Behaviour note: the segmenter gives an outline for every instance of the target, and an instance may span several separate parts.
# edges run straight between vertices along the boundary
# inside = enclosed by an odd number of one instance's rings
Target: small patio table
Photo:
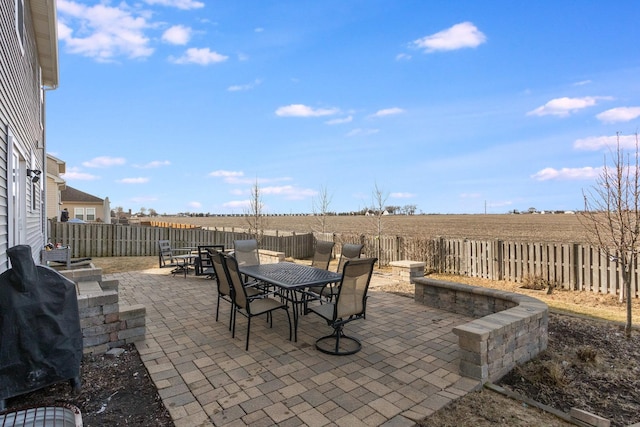
[[[176,255],[172,257],[177,260],[177,266],[171,272],[173,275],[181,273],[185,273],[184,274],[185,279],[189,270],[190,265],[192,265],[194,261],[198,256],[197,254],[193,254],[189,253],[191,254]]]
[[[338,273],[305,265],[288,262],[275,263],[246,266],[240,266],[239,270],[242,274],[273,285],[281,289],[285,293],[284,297],[291,301],[293,306],[294,328],[294,341],[297,341],[298,309],[298,305],[305,301],[299,301],[297,297],[298,291],[308,287],[321,286],[338,282],[342,279],[342,275]]]

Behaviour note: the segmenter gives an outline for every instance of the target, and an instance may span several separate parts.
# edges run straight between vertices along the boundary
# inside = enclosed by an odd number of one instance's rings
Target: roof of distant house
[[[61,202],[73,202],[96,203],[103,203],[105,200],[100,198],[76,189],[67,185],[65,189],[61,191]]]

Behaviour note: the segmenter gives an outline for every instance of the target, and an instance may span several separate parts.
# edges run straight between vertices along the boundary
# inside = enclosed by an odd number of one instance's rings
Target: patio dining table
[[[284,292],[283,296],[292,302],[294,325],[294,341],[297,341],[298,311],[298,306],[305,301],[298,300],[299,293],[307,287],[320,286],[338,282],[342,279],[342,275],[338,273],[305,265],[289,262],[276,263],[247,266],[240,266],[239,271],[245,275],[275,286]]]

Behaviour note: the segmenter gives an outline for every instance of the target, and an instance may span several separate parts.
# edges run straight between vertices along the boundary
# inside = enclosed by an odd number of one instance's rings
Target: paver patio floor
[[[458,375],[457,338],[451,331],[454,326],[470,321],[470,318],[417,304],[410,298],[381,291],[385,278],[378,274],[374,274],[367,304],[367,317],[346,325],[345,333],[361,339],[362,351],[350,356],[334,356],[321,353],[314,348],[316,339],[331,332],[331,328],[317,315],[301,316],[297,342],[289,341],[286,314],[280,310],[275,312],[272,329],[262,316],[252,319],[249,351],[244,350],[247,319],[238,315],[235,339],[228,329],[230,304],[222,300],[219,321],[215,320],[217,293],[214,281],[201,277],[172,276],[167,268],[109,275],[104,278],[120,280],[120,305],[144,304],[146,308],[146,339],[135,344],[177,427],[223,426],[409,426],[455,399],[478,387],[478,381]]]

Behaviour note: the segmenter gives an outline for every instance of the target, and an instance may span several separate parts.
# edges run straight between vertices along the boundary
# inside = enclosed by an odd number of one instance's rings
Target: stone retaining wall
[[[460,371],[462,375],[479,380],[483,383],[490,381],[496,381],[513,369],[517,364],[526,362],[547,348],[548,339],[548,305],[529,296],[457,283],[425,278],[414,279],[415,289],[415,301],[425,305],[453,312],[471,316],[477,319],[457,327],[452,330],[458,337],[460,357]]]
[[[83,353],[103,353],[112,348],[144,339],[146,331],[146,309],[144,305],[124,306],[119,305],[118,287],[119,283],[117,280],[103,281],[101,268],[90,268],[61,271],[64,276],[76,283],[78,295],[78,304],[83,340]]]

